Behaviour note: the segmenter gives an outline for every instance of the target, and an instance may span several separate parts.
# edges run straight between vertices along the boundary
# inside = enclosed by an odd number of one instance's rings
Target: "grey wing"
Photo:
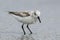
[[[12,14],[17,16],[24,17],[30,16],[29,12],[9,12],[9,14]]]

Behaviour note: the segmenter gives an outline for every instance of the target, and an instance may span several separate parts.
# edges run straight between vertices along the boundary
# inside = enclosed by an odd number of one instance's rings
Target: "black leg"
[[[23,27],[24,24],[22,24],[22,29],[24,33],[25,36],[26,33]]]
[[[30,32],[31,35],[32,33],[32,32],[29,28],[27,24],[27,27]]]

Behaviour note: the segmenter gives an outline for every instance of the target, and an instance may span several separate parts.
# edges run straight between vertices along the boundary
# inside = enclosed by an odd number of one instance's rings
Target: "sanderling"
[[[39,18],[40,14],[40,11],[36,10],[34,11],[22,11],[18,12],[8,11],[9,13],[10,14],[18,20],[18,21],[24,23],[22,25],[22,29],[24,33],[25,36],[26,33],[23,27],[24,24],[27,24],[27,27],[30,32],[31,35],[32,33],[32,32],[28,26],[30,24],[36,23],[36,22],[38,19],[41,24],[40,16]]]

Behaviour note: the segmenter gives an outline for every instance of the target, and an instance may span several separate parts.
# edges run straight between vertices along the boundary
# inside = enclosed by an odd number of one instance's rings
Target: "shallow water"
[[[58,0],[0,0],[0,40],[14,40],[21,39],[21,38],[23,34],[23,32],[21,28],[22,23],[21,23],[16,20],[15,21],[15,17],[14,19],[11,15],[9,15],[7,11],[15,11],[28,10],[36,10],[36,9],[40,10],[41,14],[41,16],[40,17],[42,22],[40,24],[39,22],[35,24],[29,26],[33,33],[33,36],[32,37],[36,40],[60,40],[60,1]],[[28,29],[27,31],[26,25],[24,25],[25,27],[24,27],[26,32],[27,32],[28,35],[29,33]],[[29,36],[29,38],[30,38],[30,37]]]

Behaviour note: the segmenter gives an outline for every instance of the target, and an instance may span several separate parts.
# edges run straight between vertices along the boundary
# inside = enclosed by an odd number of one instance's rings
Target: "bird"
[[[32,33],[32,32],[29,27],[30,24],[34,24],[35,23],[39,20],[40,24],[41,22],[40,15],[40,11],[38,10],[29,11],[25,10],[27,11],[20,11],[18,12],[14,11],[16,12],[12,11],[8,11],[9,14],[13,16],[16,20],[22,23],[22,26],[21,27],[23,31],[24,35],[26,35],[26,33],[24,29],[24,24],[27,24],[27,26],[26,26],[30,33],[31,35]]]

